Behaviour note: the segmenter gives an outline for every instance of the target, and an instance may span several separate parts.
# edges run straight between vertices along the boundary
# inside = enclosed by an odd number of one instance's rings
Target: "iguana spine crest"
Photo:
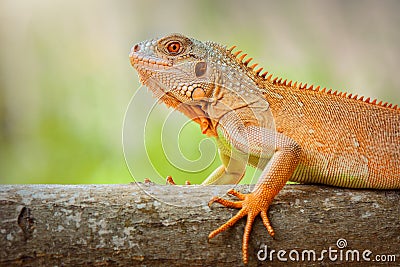
[[[377,99],[372,99],[369,97],[364,100],[364,96],[359,96],[355,94],[345,92],[329,89],[325,87],[321,89],[321,86],[316,86],[312,85],[308,86],[307,83],[299,83],[296,81],[292,84],[292,80],[288,81],[281,78],[277,76],[273,79],[273,73],[268,75],[269,71],[260,72],[264,69],[261,67],[255,71],[255,69],[258,64],[257,62],[249,67],[249,63],[254,59],[250,58],[244,59],[249,55],[245,53],[241,54],[244,51],[240,50],[234,52],[233,50],[238,47],[234,45],[228,49],[224,48],[228,56],[236,60],[237,63],[246,71],[252,75],[255,80],[262,77],[262,80],[270,82],[275,85],[282,86],[290,88],[294,88],[324,93],[335,96],[356,100],[364,103],[392,109],[400,111],[400,107],[387,102],[379,101],[379,103]]]

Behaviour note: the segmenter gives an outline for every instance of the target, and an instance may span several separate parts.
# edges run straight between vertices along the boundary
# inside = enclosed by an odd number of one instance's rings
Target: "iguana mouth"
[[[145,84],[148,79],[153,75],[154,71],[167,69],[165,68],[167,67],[172,67],[172,63],[168,62],[167,60],[159,59],[155,57],[148,56],[144,56],[142,53],[138,53],[138,47],[137,49],[138,44],[132,48],[130,55],[129,53],[129,55],[131,64],[137,71],[138,72],[141,83]]]
[[[144,67],[149,66],[147,67],[152,67],[158,69],[162,69],[166,67],[171,67],[172,63],[167,60],[160,59],[155,57],[148,56],[144,56],[138,52],[137,48],[138,44],[133,47],[131,52],[129,56],[132,66],[136,68],[137,66]]]

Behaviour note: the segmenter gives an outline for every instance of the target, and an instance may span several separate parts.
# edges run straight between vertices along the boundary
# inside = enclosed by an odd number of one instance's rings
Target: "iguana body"
[[[254,219],[259,213],[271,236],[275,234],[266,215],[269,205],[288,180],[307,183],[317,183],[354,188],[372,188],[387,189],[400,188],[400,109],[396,106],[379,103],[348,94],[329,91],[315,87],[284,81],[255,68],[257,64],[249,66],[250,59],[245,60],[246,54],[240,55],[241,51],[233,53],[232,50],[211,42],[201,42],[176,33],[163,38],[146,41],[133,46],[130,56],[131,62],[138,72],[142,83],[151,89],[155,95],[168,105],[182,112],[199,124],[203,133],[216,137],[222,164],[205,180],[204,184],[226,184],[239,182],[244,174],[246,164],[250,164],[263,170],[253,191],[249,194],[243,194],[232,190],[228,192],[240,199],[235,202],[216,197],[210,201],[241,209],[233,218],[209,235],[209,239],[231,226],[241,218],[248,215],[243,240],[243,262],[248,263],[248,240]]]

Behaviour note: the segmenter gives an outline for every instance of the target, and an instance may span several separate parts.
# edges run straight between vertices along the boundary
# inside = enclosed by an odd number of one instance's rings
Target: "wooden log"
[[[147,184],[124,185],[0,185],[0,265],[51,266],[107,265],[136,266],[242,266],[241,244],[245,219],[208,242],[207,237],[209,233],[232,217],[237,211],[214,204],[211,209],[206,205],[212,195],[223,195],[232,186],[170,186]],[[275,239],[270,238],[259,217],[255,222],[250,241],[249,253],[250,259],[249,266],[264,265],[319,265],[350,264],[356,266],[367,263],[378,264],[376,255],[391,265],[400,264],[400,191],[356,190],[310,185],[287,185],[276,198],[270,208],[269,216],[276,233]],[[243,185],[236,188],[243,192],[249,191],[249,187]]]

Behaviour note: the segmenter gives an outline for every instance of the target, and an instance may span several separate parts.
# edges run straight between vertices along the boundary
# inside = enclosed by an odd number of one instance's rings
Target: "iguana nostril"
[[[135,51],[133,52],[138,52],[140,50],[140,46],[137,44],[135,45],[133,50]]]

